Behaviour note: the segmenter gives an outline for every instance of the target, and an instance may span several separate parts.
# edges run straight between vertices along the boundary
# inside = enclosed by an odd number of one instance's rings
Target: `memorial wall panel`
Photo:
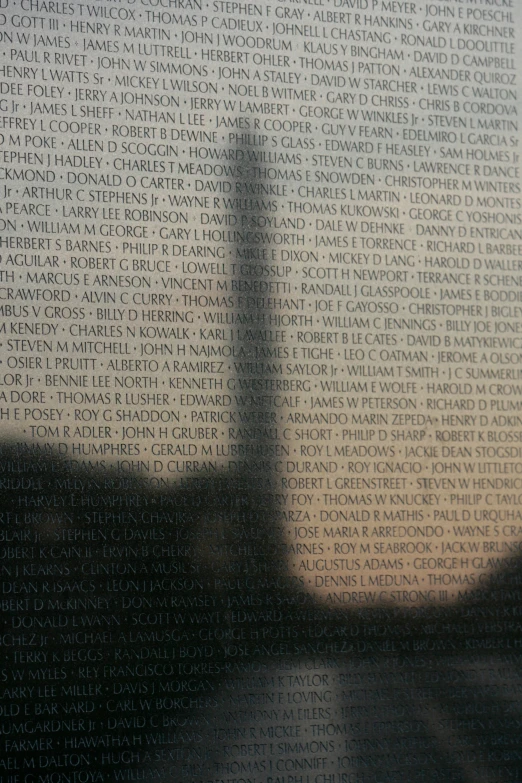
[[[195,783],[375,783],[445,781],[501,783],[522,780],[521,552],[522,540],[522,252],[519,101],[521,9],[511,0],[136,0],[0,0],[0,567],[1,571],[0,780],[10,783],[78,783],[149,780]]]

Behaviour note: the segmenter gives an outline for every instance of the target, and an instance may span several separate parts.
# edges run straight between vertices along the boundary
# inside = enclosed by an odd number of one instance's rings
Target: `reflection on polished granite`
[[[37,453],[31,444],[6,444],[2,450],[0,471],[2,532],[3,704],[0,725],[1,751],[25,781],[141,780],[276,783],[384,783],[388,781],[521,781],[522,751],[520,747],[522,659],[520,564],[516,558],[455,605],[434,604],[402,610],[382,607],[335,610],[317,602],[287,573],[282,527],[277,520],[269,476],[264,483],[246,474],[220,475],[210,480],[188,482],[173,490],[153,490],[138,476],[81,470],[62,459]]]

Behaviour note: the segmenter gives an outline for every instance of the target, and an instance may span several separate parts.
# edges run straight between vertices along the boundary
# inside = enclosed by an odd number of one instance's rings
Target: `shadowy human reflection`
[[[0,454],[3,650],[0,744],[5,770],[15,770],[13,783],[155,780],[191,783],[401,783],[421,781],[495,782],[522,781],[522,707],[521,567],[518,558],[508,562],[456,605],[432,604],[405,609],[380,606],[336,609],[317,601],[289,571],[285,534],[276,500],[276,479],[268,443],[256,442],[258,458],[248,455],[237,470],[183,480],[176,487],[155,489],[139,475],[86,469],[31,442],[5,443]],[[240,224],[248,224],[248,213],[241,213]]]
[[[221,780],[283,781],[383,781],[398,780],[513,781],[522,775],[520,742],[522,681],[520,619],[522,570],[519,561],[509,563],[457,606],[431,605],[405,610],[383,608],[336,610],[318,603],[290,579],[270,492],[248,472],[192,482],[172,491],[152,491],[139,477],[74,470],[58,457],[33,455],[27,443],[2,448],[1,472],[3,655],[0,737],[4,758],[14,758],[26,781],[44,780],[34,769],[69,775],[71,780],[157,779],[205,782]]]

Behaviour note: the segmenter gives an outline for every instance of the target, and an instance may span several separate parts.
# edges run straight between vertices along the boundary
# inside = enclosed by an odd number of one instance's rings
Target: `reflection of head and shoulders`
[[[508,693],[517,680],[521,568],[518,563],[491,577],[486,587],[468,595],[459,606],[419,606],[409,611],[388,608],[328,609],[290,578],[283,535],[271,496],[247,474],[219,476],[165,491],[153,490],[138,476],[72,469],[63,459],[36,455],[19,444],[2,447],[0,504],[3,524],[3,644],[11,669],[4,672],[4,693],[13,703],[10,726],[23,733],[27,719],[18,710],[29,694],[14,681],[20,676],[28,683],[46,675],[46,703],[33,699],[34,717],[53,712],[54,730],[46,748],[40,743],[37,757],[66,743],[78,753],[90,748],[89,769],[118,769],[124,752],[147,736],[161,748],[143,748],[133,757],[135,769],[160,769],[167,779],[207,780],[209,775],[257,773],[259,780],[267,781],[271,758],[279,772],[299,771],[318,774],[337,759],[341,771],[367,767],[367,780],[381,780],[371,765],[392,751],[399,769],[407,762],[404,743],[413,736],[422,752],[403,773],[416,781],[423,765],[448,763],[460,769],[454,741],[468,748],[468,773],[477,769],[469,748],[486,748],[492,765],[499,739],[511,748],[518,718]],[[510,759],[495,780],[509,780]],[[31,759],[26,747],[20,757]]]

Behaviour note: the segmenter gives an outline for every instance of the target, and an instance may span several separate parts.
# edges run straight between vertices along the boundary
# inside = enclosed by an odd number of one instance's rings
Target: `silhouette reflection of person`
[[[278,779],[345,780],[516,780],[520,766],[520,569],[518,563],[493,576],[488,586],[457,607],[427,606],[404,612],[390,609],[332,610],[316,602],[289,580],[269,499],[249,475],[223,476],[168,493],[152,493],[138,478],[74,472],[58,459],[37,457],[16,446],[4,446],[2,456],[3,646],[1,739],[3,753],[30,776],[37,765],[58,765],[70,775],[77,764],[94,779],[111,780],[123,773],[152,779],[197,781],[243,779],[268,782]]]
[[[3,653],[0,741],[6,770],[15,770],[16,782],[140,780],[275,783],[384,783],[390,781],[522,781],[520,685],[521,680],[520,563],[513,560],[458,605],[423,605],[406,610],[384,606],[335,609],[320,603],[289,573],[286,542],[278,511],[274,471],[259,476],[255,460],[244,459],[241,469],[184,482],[172,489],[153,490],[141,476],[82,469],[25,441],[3,445],[0,478],[2,567]]]

